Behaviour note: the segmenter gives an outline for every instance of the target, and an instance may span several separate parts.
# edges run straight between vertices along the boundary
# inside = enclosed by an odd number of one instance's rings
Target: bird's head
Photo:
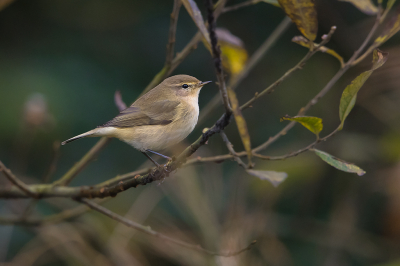
[[[164,80],[160,85],[173,93],[178,96],[195,96],[197,97],[201,88],[206,84],[211,82],[212,81],[207,81],[203,82],[198,80],[197,78],[187,75],[175,75],[177,76],[172,76]]]

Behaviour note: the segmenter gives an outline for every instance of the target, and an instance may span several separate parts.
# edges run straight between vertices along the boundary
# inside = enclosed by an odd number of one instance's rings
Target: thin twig
[[[328,42],[335,31],[337,26],[333,26],[329,32],[319,45],[312,50],[309,51],[303,59],[292,68],[289,70],[282,76],[268,87],[261,92],[260,93],[256,93],[254,97],[244,104],[241,107],[242,110],[247,108],[251,106],[252,103],[260,97],[269,93],[276,87],[284,80],[294,72],[299,69],[302,69],[306,62],[308,60],[317,52],[318,52],[319,48],[326,44]]]
[[[222,131],[218,134],[220,134],[228,149],[231,154],[236,162],[241,166],[246,169],[247,169],[247,165],[242,161],[235,151],[232,144],[229,140],[224,131]]]
[[[252,248],[256,241],[254,241],[244,248],[240,250],[231,252],[215,252],[207,250],[196,244],[191,244],[165,235],[153,230],[148,226],[144,226],[126,218],[111,211],[87,199],[78,199],[76,200],[87,205],[92,209],[97,211],[127,226],[135,229],[140,231],[144,233],[158,238],[164,241],[172,243],[189,249],[205,253],[209,255],[227,257],[235,256]]]
[[[181,0],[174,0],[173,8],[172,12],[170,16],[170,24],[168,41],[167,45],[167,49],[165,66],[168,68],[171,66],[173,58],[174,58],[174,50],[176,39],[176,32],[179,13],[182,4]]]
[[[31,190],[30,186],[26,184],[15,176],[11,171],[12,170],[7,169],[5,165],[0,161],[0,171],[1,173],[2,171],[9,181],[21,190],[22,190],[25,195],[35,198],[39,197],[38,196],[36,193]]]
[[[222,12],[224,13],[234,11],[239,9],[245,7],[256,4],[262,1],[260,0],[249,0],[238,4],[227,7],[224,8]]]
[[[207,12],[208,29],[211,42],[211,48],[214,61],[214,65],[217,73],[218,85],[222,100],[225,107],[225,111],[228,113],[232,113],[232,109],[230,105],[227,91],[225,81],[225,79],[222,67],[221,54],[220,48],[218,44],[218,39],[215,31],[216,27],[216,19],[214,15],[213,5],[212,0],[205,0],[205,4]]]

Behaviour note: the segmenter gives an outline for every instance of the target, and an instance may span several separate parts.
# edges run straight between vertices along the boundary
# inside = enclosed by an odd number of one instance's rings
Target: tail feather
[[[88,137],[95,134],[96,133],[96,129],[89,131],[85,133],[81,134],[67,140],[62,142],[61,145],[64,145],[68,143],[76,140],[81,138]]]

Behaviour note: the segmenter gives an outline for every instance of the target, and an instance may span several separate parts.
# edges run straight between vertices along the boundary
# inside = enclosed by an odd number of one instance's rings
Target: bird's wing
[[[122,111],[113,119],[99,127],[117,127],[122,128],[138,126],[151,125],[166,125],[174,121],[177,113],[177,106],[181,103],[178,101],[163,100],[154,102],[149,106],[137,106],[133,105],[130,107]]]

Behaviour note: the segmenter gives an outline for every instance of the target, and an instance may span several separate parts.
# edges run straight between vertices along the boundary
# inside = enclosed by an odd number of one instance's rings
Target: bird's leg
[[[145,152],[141,152],[154,164],[155,164],[156,168],[157,167],[161,166],[154,160]]]
[[[147,149],[146,151],[147,151],[160,156],[166,159],[171,160],[173,160],[171,158],[167,156],[157,152]]]

